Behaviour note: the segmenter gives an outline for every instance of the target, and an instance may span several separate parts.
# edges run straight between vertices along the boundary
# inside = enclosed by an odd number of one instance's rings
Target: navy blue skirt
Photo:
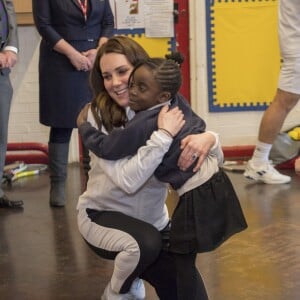
[[[39,109],[40,117],[40,123],[47,126],[62,128],[77,128],[76,120],[79,113],[86,103],[90,102],[92,99],[92,92],[89,83],[89,72],[77,71],[66,56],[55,51],[48,46],[44,40],[42,40],[40,46],[39,75],[39,101],[40,105]],[[68,41],[79,51],[85,51],[89,49],[97,47],[97,42],[77,41]]]
[[[231,236],[246,229],[247,225],[239,200],[228,176],[222,169],[209,180],[202,185],[182,195],[179,200],[178,204],[174,211],[171,222],[170,239],[169,251],[182,254],[207,252],[214,250]]]

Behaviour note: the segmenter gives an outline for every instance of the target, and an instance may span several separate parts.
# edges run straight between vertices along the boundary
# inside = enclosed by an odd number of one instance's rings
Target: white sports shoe
[[[249,179],[266,183],[267,184],[281,184],[288,183],[291,181],[291,177],[286,175],[281,174],[269,163],[267,163],[259,167],[258,168],[253,166],[252,160],[249,160],[247,164],[246,169],[244,173],[244,176]]]
[[[123,294],[119,294],[113,291],[111,287],[111,283],[109,282],[105,289],[103,294],[101,298],[101,300],[135,300],[135,298],[129,293]]]
[[[129,293],[137,300],[141,300],[145,299],[146,296],[145,287],[142,279],[138,278],[136,278],[133,282],[130,289]]]

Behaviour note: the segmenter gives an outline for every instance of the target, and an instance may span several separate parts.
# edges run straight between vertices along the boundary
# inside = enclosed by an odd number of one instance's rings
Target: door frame
[[[176,37],[175,35],[176,45],[176,50],[181,52],[184,57],[184,61],[181,67],[182,68],[183,82],[182,86],[180,91],[190,104],[191,102],[190,97],[191,93],[190,86],[191,88],[190,63],[190,56],[189,33],[189,0],[176,0],[173,2],[178,4],[178,21],[175,25],[175,29]]]

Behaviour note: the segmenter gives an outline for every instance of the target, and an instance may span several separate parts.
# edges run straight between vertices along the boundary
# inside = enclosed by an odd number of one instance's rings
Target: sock
[[[269,159],[269,154],[272,147],[272,144],[268,144],[258,141],[255,148],[251,161],[254,166],[259,166],[264,163],[268,163]]]

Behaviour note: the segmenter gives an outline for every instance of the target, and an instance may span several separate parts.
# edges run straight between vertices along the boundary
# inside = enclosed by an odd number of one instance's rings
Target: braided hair
[[[173,59],[155,58],[149,58],[145,60],[141,60],[134,68],[130,76],[129,81],[130,82],[135,71],[142,66],[147,66],[153,73],[154,78],[162,91],[168,92],[171,94],[171,98],[174,97],[179,90],[181,86],[182,82],[182,76],[180,66],[178,62]]]

